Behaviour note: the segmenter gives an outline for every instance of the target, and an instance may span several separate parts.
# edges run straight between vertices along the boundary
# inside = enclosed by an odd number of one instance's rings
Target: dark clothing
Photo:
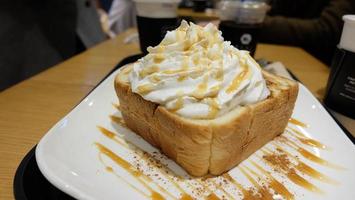
[[[90,0],[0,0],[0,91],[5,88],[42,71],[74,55],[84,49],[92,46],[104,39],[104,35],[101,29],[95,7],[89,5]]]
[[[75,37],[76,17],[76,4],[71,0],[42,0],[36,1],[14,0],[6,0],[0,3],[0,25],[1,23],[0,33],[0,90],[21,80],[26,78],[55,64],[62,60],[74,55],[76,43]]]
[[[343,25],[342,16],[346,14],[355,14],[355,0],[281,0],[272,0],[270,3],[272,8],[265,20],[265,23],[260,35],[260,42],[282,44],[300,46],[313,55],[325,63],[330,64],[336,46],[339,42]]]

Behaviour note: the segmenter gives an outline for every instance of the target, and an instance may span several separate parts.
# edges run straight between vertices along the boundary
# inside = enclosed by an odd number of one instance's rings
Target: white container
[[[344,24],[342,34],[339,45],[340,48],[355,53],[355,15],[345,15],[343,16]]]
[[[157,18],[173,18],[177,17],[177,9],[179,4],[181,0],[133,0],[135,3],[136,7],[137,15],[142,17]]]

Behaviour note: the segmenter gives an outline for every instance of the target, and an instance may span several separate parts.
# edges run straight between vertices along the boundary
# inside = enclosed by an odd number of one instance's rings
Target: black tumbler
[[[141,51],[145,54],[147,53],[147,47],[151,46],[155,46],[159,44],[164,37],[167,31],[176,29],[178,25],[178,19],[176,18],[153,18],[137,16],[137,22],[139,37],[140,47]]]
[[[207,2],[208,4],[207,0],[193,0],[193,11],[198,12],[203,12],[205,11],[207,7]]]
[[[251,56],[254,56],[256,48],[258,42],[259,34],[261,28],[267,11],[269,7],[266,3],[258,1],[222,1],[219,5],[219,10],[221,21],[219,28],[222,32],[222,35],[226,41],[230,41],[232,45],[236,47],[241,50],[245,50],[249,51]]]
[[[151,46],[155,46],[159,44],[164,37],[167,31],[175,29],[178,26],[177,9],[180,0],[134,0],[137,13],[137,24],[139,36],[140,46],[141,51],[146,54],[147,52],[147,47]]]
[[[351,118],[355,119],[355,42],[354,38],[355,32],[355,15],[343,15],[344,25],[340,42],[335,52],[332,62],[331,67],[331,71],[329,77],[327,86],[326,93],[324,100],[325,105],[333,110]]]
[[[226,41],[230,41],[232,45],[238,48],[238,49],[245,50],[249,51],[251,56],[254,56],[256,49],[256,48],[258,41],[258,37],[260,29],[262,26],[262,24],[249,24],[237,23],[234,21],[222,21],[219,26],[219,28],[222,32],[222,35]]]
[[[342,49],[337,48],[332,62],[330,75],[328,81],[326,93],[324,100],[325,105],[335,111],[352,118],[355,119],[355,53]]]

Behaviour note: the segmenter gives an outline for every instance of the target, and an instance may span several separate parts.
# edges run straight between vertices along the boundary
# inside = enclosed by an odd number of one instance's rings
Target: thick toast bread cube
[[[194,176],[201,176],[209,174],[215,175],[219,175],[234,167],[275,137],[283,132],[292,113],[298,92],[298,83],[263,71],[263,75],[266,81],[271,94],[268,98],[260,102],[244,106],[239,106],[222,116],[210,120],[191,119],[180,116],[168,110],[163,106],[157,104],[144,99],[139,95],[131,91],[130,85],[128,79],[128,75],[131,69],[132,65],[125,65],[116,77],[115,82],[115,89],[120,101],[121,111],[126,124],[132,130],[141,136],[151,144],[162,150],[165,154],[176,162],[190,174]]]

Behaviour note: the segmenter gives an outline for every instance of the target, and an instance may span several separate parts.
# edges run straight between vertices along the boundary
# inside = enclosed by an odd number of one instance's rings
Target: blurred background
[[[113,38],[118,34],[137,25],[135,1],[131,0],[1,0],[0,5],[0,91],[55,65],[108,39]],[[329,66],[340,37],[343,24],[342,15],[355,13],[355,0],[274,0],[262,1],[254,0],[253,2],[260,2],[266,5],[262,7],[266,13],[258,25],[258,42],[289,45],[301,47],[324,63]],[[234,2],[248,2],[246,1],[189,0],[182,0],[179,5],[178,15],[180,19],[184,19],[202,24],[209,22],[222,25],[231,25],[227,21],[234,21],[240,5]],[[238,33],[231,32],[231,34],[223,35],[232,41],[236,38]],[[246,9],[257,9],[250,4]],[[249,18],[256,15],[248,13]],[[235,7],[225,5],[236,5]]]

